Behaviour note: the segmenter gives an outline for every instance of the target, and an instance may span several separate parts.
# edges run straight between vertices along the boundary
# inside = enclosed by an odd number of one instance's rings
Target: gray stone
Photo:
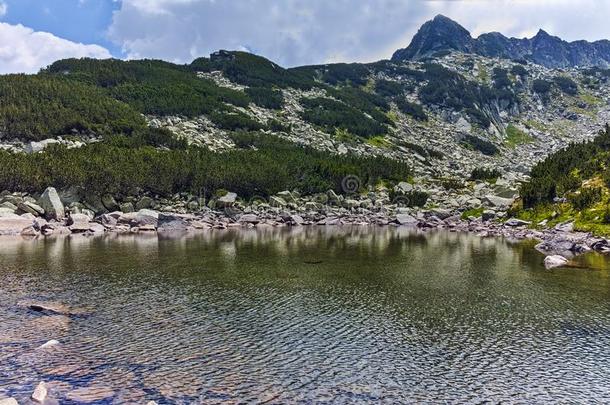
[[[127,213],[134,212],[134,205],[130,202],[120,203],[119,211],[123,213]]]
[[[105,195],[101,197],[101,202],[104,207],[109,211],[115,211],[120,210],[120,207],[113,196],[109,194]]]
[[[529,225],[532,223],[530,222],[515,218],[511,218],[506,221],[505,220],[505,225],[512,227],[515,227]]]
[[[18,204],[18,209],[22,212],[29,213],[35,216],[37,216],[44,215],[45,211],[43,208],[38,205],[28,201],[21,202],[23,203]]]
[[[486,195],[483,200],[493,207],[501,209],[507,209],[513,204],[514,200],[515,199],[509,198],[505,198],[497,196],[491,195]]]
[[[482,221],[488,221],[494,219],[496,216],[496,212],[493,210],[484,210],[481,216]]]
[[[19,216],[15,214],[12,214],[4,216],[0,216],[0,235],[19,235],[26,228],[32,225],[33,221],[30,219]]]
[[[39,203],[44,210],[47,219],[63,220],[65,216],[65,209],[60,197],[55,188],[49,187],[44,191],[39,200]]]
[[[154,205],[154,200],[150,197],[146,196],[142,196],[137,202],[135,208],[137,210],[145,209],[149,209],[153,207]]]
[[[568,262],[568,260],[562,256],[556,255],[553,255],[545,257],[544,262],[546,269],[550,269],[558,267],[565,266]]]
[[[184,231],[188,230],[189,223],[182,217],[178,215],[163,213],[158,213],[158,219],[157,232],[167,232]]]
[[[400,214],[396,215],[396,223],[403,225],[416,226],[419,222],[419,220],[409,214]]]
[[[34,401],[41,403],[44,402],[47,396],[47,387],[45,383],[44,382],[40,382],[35,389],[31,397]]]
[[[395,186],[394,190],[395,192],[404,193],[408,193],[412,191],[413,191],[414,187],[413,185],[407,182],[400,182]]]
[[[560,223],[556,225],[555,225],[554,229],[563,232],[573,232],[574,228],[574,223],[572,222],[563,222],[565,223]]]
[[[243,214],[238,220],[239,223],[252,224],[257,224],[261,221],[260,220],[258,216],[254,214]]]
[[[217,199],[216,203],[216,207],[221,208],[226,208],[231,206],[236,203],[237,198],[237,194],[232,192],[228,192],[228,193],[221,197]]]

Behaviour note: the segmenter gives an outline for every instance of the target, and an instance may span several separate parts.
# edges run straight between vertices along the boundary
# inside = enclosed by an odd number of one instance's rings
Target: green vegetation
[[[520,76],[518,77],[524,78],[528,76],[528,71],[521,65],[514,65],[511,69],[511,73],[515,76]]]
[[[573,194],[569,195],[568,200],[573,207],[577,210],[583,210],[590,207],[596,203],[600,202],[602,198],[602,189],[599,187],[588,187],[586,188],[582,188],[577,192]]]
[[[107,60],[98,60],[86,59],[69,59],[55,62],[41,75],[60,76],[66,80],[92,85],[104,90],[111,97],[128,104],[141,113],[156,115],[180,115],[192,117],[213,112],[232,111],[225,103],[237,106],[246,107],[250,101],[249,97],[243,92],[220,87],[210,81],[199,78],[188,67],[161,61],[147,60],[123,61],[111,59]]]
[[[610,129],[608,126],[591,142],[580,144],[573,144],[553,154],[533,167],[530,181],[521,187],[524,208],[531,208],[540,204],[553,202],[554,198],[576,191],[580,188],[583,181],[598,176],[605,182],[607,187],[610,184]]]
[[[506,136],[507,134],[506,141],[507,145],[513,148],[519,145],[525,144],[533,142],[533,138],[529,135],[512,124],[509,124],[506,129]]]
[[[481,180],[494,182],[497,178],[501,176],[501,172],[496,169],[480,168],[474,168],[469,179],[474,180]]]
[[[469,149],[472,149],[478,151],[487,156],[492,156],[498,154],[499,152],[498,148],[492,143],[480,138],[469,134],[465,134],[460,142],[461,145]]]
[[[533,91],[541,95],[545,95],[549,93],[551,89],[552,83],[541,79],[535,79],[532,84],[532,87]]]
[[[25,75],[8,75],[0,77],[0,132],[14,138],[29,140],[39,140],[55,136],[82,134],[86,135],[90,134],[107,135],[116,133],[131,134],[145,129],[145,121],[138,113],[125,104],[108,97],[102,90],[80,83],[74,83],[62,78]]]
[[[264,87],[250,87],[245,90],[246,93],[255,104],[261,107],[271,109],[281,109],[284,103],[284,99],[283,95],[281,91],[268,88]]]
[[[398,109],[403,113],[410,116],[416,120],[421,121],[427,121],[428,117],[424,110],[422,106],[416,103],[410,102],[403,98],[396,98],[395,101]]]
[[[274,63],[262,57],[245,52],[235,51],[218,51],[209,58],[200,58],[193,61],[189,67],[189,70],[207,72],[215,70],[222,71],[224,75],[232,81],[244,85],[252,87],[266,87],[270,88],[275,87],[285,88],[290,87],[307,90],[313,87],[315,83],[312,78],[300,73],[295,69],[285,69]]]
[[[380,180],[395,182],[407,179],[411,173],[407,164],[380,157],[372,158],[362,158],[347,156],[336,156],[295,145],[272,136],[259,133],[243,132],[233,134],[233,139],[240,149],[220,154],[201,148],[190,148],[170,150],[160,150],[147,146],[126,145],[122,137],[76,149],[55,146],[40,154],[16,154],[0,151],[0,189],[37,192],[50,185],[61,189],[72,186],[81,187],[92,193],[101,195],[107,193],[119,196],[132,195],[145,192],[167,196],[177,192],[205,193],[209,197],[217,189],[231,190],[246,198],[256,195],[265,196],[287,189],[297,189],[304,193],[324,192],[330,188],[341,193],[341,180],[348,175],[357,175],[363,185],[373,186]]]
[[[367,139],[366,143],[372,146],[383,148],[388,148],[392,146],[392,145],[385,137],[381,136],[377,136]]]
[[[330,133],[334,133],[336,129],[340,129],[345,130],[352,134],[365,138],[386,134],[388,130],[387,126],[376,121],[366,116],[360,111],[349,105],[331,99],[318,97],[320,98],[304,98],[300,100],[305,110],[301,114],[303,119],[321,127],[326,131]]]
[[[565,76],[557,76],[553,78],[554,84],[564,93],[570,95],[577,95],[578,91],[578,86],[576,82],[570,78]]]
[[[483,206],[479,208],[475,208],[464,211],[461,215],[461,219],[466,220],[470,217],[474,217],[477,218],[481,217],[484,211],[484,210]]]

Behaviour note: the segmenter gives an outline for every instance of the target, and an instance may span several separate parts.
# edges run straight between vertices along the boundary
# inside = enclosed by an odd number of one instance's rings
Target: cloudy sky
[[[455,19],[475,35],[495,30],[516,37],[533,36],[540,27],[567,40],[610,38],[610,24],[606,23],[610,12],[610,1],[602,0],[64,0],[0,0],[0,73],[15,72],[34,72],[60,58],[77,57],[157,58],[184,63],[219,49],[236,49],[247,50],[267,57],[284,66],[352,61],[368,62],[390,57],[394,50],[407,46],[417,29],[422,23],[440,13]]]

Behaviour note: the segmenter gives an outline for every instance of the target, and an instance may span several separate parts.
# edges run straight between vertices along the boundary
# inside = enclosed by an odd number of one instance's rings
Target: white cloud
[[[109,35],[124,51],[129,58],[159,58],[184,63],[219,49],[251,49],[285,66],[343,61],[371,61],[390,57],[395,49],[406,47],[421,24],[440,12],[459,22],[476,35],[490,31],[499,31],[511,36],[531,36],[540,28],[569,40],[610,38],[610,27],[606,21],[610,11],[610,1],[588,0],[442,0],[431,1],[414,0],[122,0],[121,8],[114,13]]]
[[[8,8],[7,4],[4,1],[0,1],[0,17],[4,16],[7,14]]]
[[[397,0],[378,0],[374,2],[350,0],[168,0],[123,0],[121,9],[115,12],[109,32],[110,38],[123,48],[129,58],[149,57],[166,59],[178,62],[189,62],[196,57],[205,56],[218,49],[251,49],[281,64],[290,66],[331,61],[371,60],[391,54],[391,49],[406,31],[424,21],[424,2]]]
[[[52,34],[44,32],[37,32],[22,25],[13,25],[6,23],[0,23],[0,73],[13,73],[18,72],[33,73],[59,59],[73,57],[111,58],[109,51],[99,45],[88,45],[77,43],[60,38]]]

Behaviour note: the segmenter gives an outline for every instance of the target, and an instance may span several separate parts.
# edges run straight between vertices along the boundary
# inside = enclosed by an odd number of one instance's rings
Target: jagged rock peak
[[[581,66],[597,66],[606,67],[610,66],[610,42],[606,40],[592,42],[584,41],[567,42],[540,29],[536,35],[530,39],[509,38],[497,32],[483,34],[474,40],[467,30],[458,23],[443,15],[438,15],[431,20],[423,24],[414,37],[410,45],[406,48],[396,51],[392,57],[393,61],[413,60],[437,56],[444,51],[456,51],[468,53],[473,53],[488,57],[499,57],[517,59],[523,59],[552,68],[561,68]]]

